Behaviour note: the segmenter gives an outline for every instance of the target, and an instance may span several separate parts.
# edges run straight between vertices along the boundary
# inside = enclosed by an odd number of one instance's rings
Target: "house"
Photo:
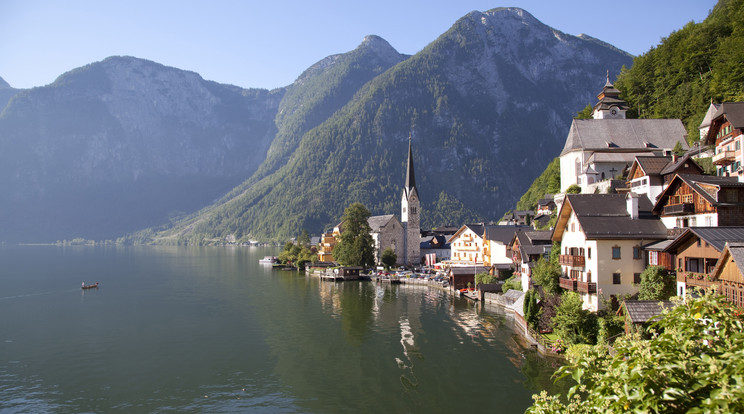
[[[667,239],[667,230],[659,219],[651,213],[652,205],[647,197],[630,194],[567,194],[560,210],[556,226],[552,234],[552,241],[561,243],[560,263],[562,270],[560,285],[564,289],[581,293],[585,309],[596,311],[604,307],[602,300],[637,293],[640,274],[645,268],[641,246],[651,241]]]
[[[475,288],[475,275],[481,273],[488,272],[490,268],[474,265],[476,266],[454,266],[449,269],[448,275],[450,288],[456,290],[468,288],[468,282],[471,287]]]
[[[535,215],[545,215],[550,216],[556,208],[556,205],[553,198],[553,194],[546,194],[543,199],[538,200],[535,211]]]
[[[726,244],[732,242],[739,243],[744,242],[744,226],[740,227],[692,227],[685,229],[683,233],[673,240],[665,250],[672,256],[676,258],[675,263],[677,286],[677,295],[683,297],[687,295],[689,289],[693,287],[705,289],[719,284],[713,276],[713,271],[720,258]]]
[[[744,182],[740,182],[734,177],[729,177],[677,174],[657,199],[653,212],[661,217],[662,222],[670,229],[700,226],[739,226],[744,225]]]
[[[317,251],[318,257],[318,262],[334,262],[335,260],[332,253],[334,248],[341,233],[343,223],[339,223],[332,231],[324,233],[321,236]]]
[[[512,259],[514,268],[514,274],[519,276],[522,284],[522,291],[526,292],[531,287],[531,280],[532,268],[541,257],[549,261],[549,255],[552,248],[552,231],[548,230],[538,231],[516,231],[511,242]]]
[[[404,244],[403,229],[402,225],[395,215],[387,215],[373,216],[368,218],[368,223],[370,227],[372,237],[375,243],[375,259],[377,264],[382,264],[382,252],[389,248],[393,250],[398,260],[398,264],[402,264],[405,258],[403,248]]]
[[[627,178],[627,184],[630,191],[640,195],[646,195],[653,203],[673,178],[675,174],[688,174],[703,175],[703,170],[695,161],[691,159],[689,153],[681,157],[674,154],[667,156],[637,156],[634,161],[629,170]]]
[[[430,266],[439,261],[443,261],[450,260],[451,251],[451,247],[444,235],[435,235],[431,236],[425,237],[421,240],[420,249],[421,254],[425,259],[425,264]]]
[[[483,265],[483,236],[485,225],[481,224],[465,224],[457,232],[448,239],[451,249],[450,260],[453,265]]]
[[[617,313],[625,316],[625,333],[629,334],[633,332],[637,332],[641,327],[646,327],[659,319],[665,310],[673,308],[676,305],[670,301],[644,300],[625,300]]]
[[[724,248],[719,261],[713,271],[713,275],[714,279],[719,281],[721,288],[720,292],[731,302],[736,306],[741,308],[744,307],[744,243],[727,243]]]
[[[721,105],[711,102],[701,123],[698,128],[699,130],[699,140],[704,143],[707,138],[708,132],[712,123],[713,118]]]
[[[744,153],[742,150],[742,142],[744,142],[744,102],[730,102],[720,104],[712,118],[705,140],[706,145],[715,146],[715,154],[712,158],[712,162],[717,166],[717,175],[722,176],[733,176],[744,177],[744,170],[742,166],[744,163]]]
[[[619,92],[608,80],[599,96],[599,102],[594,106],[593,119],[573,119],[563,150],[560,155],[561,192],[565,192],[568,187],[574,184],[579,185],[584,193],[595,191],[589,186],[605,179],[611,179],[619,175],[632,164],[636,156],[651,155],[669,155],[678,143],[686,151],[688,147],[685,128],[680,119],[625,119],[627,104],[619,98]]]
[[[483,266],[491,268],[492,274],[497,276],[505,274],[512,270],[513,266],[511,246],[511,242],[514,237],[515,233],[523,227],[512,225],[499,225],[495,226],[485,226],[483,237]]]

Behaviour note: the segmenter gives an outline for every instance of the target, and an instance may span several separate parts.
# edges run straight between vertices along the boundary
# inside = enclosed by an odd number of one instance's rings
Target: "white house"
[[[651,241],[667,239],[667,230],[658,217],[651,213],[652,205],[647,197],[629,194],[589,194],[567,195],[558,214],[558,220],[551,239],[561,243],[560,263],[562,268],[561,287],[581,294],[585,309],[596,311],[604,308],[604,300],[621,299],[621,295],[637,294],[641,274],[645,267],[641,246]]]
[[[625,112],[628,106],[619,97],[619,91],[608,81],[598,96],[599,102],[594,106],[593,119],[574,119],[560,156],[561,192],[565,192],[568,187],[574,184],[580,185],[583,192],[594,191],[588,189],[590,185],[619,175],[632,164],[637,155],[669,155],[678,143],[686,151],[689,147],[686,141],[687,132],[680,119],[625,119]]]

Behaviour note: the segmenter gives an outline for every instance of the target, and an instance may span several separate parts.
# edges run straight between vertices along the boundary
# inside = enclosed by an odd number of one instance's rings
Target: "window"
[[[612,247],[612,259],[615,260],[620,260],[621,258],[621,249],[619,246],[616,246]]]
[[[587,250],[587,258],[590,259],[591,259],[591,247],[588,247]]]
[[[640,246],[634,246],[633,249],[633,259],[636,260],[640,260],[641,258],[641,250]]]
[[[640,284],[641,282],[641,273],[634,273],[634,284]]]
[[[613,284],[621,284],[621,274],[619,273],[613,273]]]

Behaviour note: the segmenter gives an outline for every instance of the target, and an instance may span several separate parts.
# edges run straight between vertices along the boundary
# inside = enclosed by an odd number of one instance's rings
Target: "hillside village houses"
[[[722,286],[733,303],[744,306],[744,276],[740,272],[744,265],[744,183],[742,142],[744,138],[744,103],[711,104],[699,128],[703,144],[714,147],[712,160],[716,167],[717,176],[706,175],[694,158],[706,155],[706,147],[698,145],[690,151],[684,126],[678,119],[626,119],[627,104],[619,97],[620,93],[607,79],[589,120],[574,119],[560,155],[561,193],[541,199],[535,211],[512,213],[501,225],[464,224],[448,237],[441,234],[420,235],[420,205],[414,175],[410,141],[405,184],[401,200],[401,221],[393,215],[376,216],[369,219],[375,241],[378,261],[382,250],[390,246],[398,254],[400,265],[437,264],[447,268],[451,288],[462,288],[475,281],[475,273],[486,272],[503,277],[513,271],[520,280],[523,292],[533,287],[532,268],[540,258],[548,259],[554,243],[560,244],[561,288],[581,294],[585,309],[598,311],[614,301],[638,294],[641,274],[648,265],[660,265],[677,275],[677,295],[686,295],[692,287]],[[333,233],[323,234],[319,256],[329,258],[333,240],[343,230],[340,224]],[[533,226],[543,224],[553,215],[557,215],[555,227],[549,230],[535,230]],[[565,190],[574,183],[582,189],[580,194],[565,194]],[[675,147],[687,152],[683,155],[674,152]]]

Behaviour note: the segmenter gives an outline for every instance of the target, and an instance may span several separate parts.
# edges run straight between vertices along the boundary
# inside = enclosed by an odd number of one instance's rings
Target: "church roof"
[[[373,233],[374,232],[379,232],[381,228],[385,226],[395,217],[392,213],[388,215],[372,216],[368,218],[368,223]]]
[[[678,141],[686,151],[689,147],[685,138],[687,133],[680,119],[574,119],[571,126],[566,142],[562,151],[561,156],[573,151],[622,152],[650,152],[674,148]]]

